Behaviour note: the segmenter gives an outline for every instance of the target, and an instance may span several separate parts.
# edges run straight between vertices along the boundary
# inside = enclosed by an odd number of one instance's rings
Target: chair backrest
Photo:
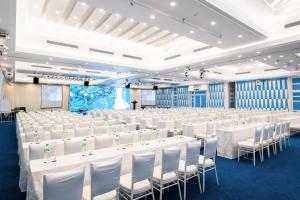
[[[105,121],[101,120],[97,121],[94,121],[93,125],[96,126],[102,126],[106,125]]]
[[[84,136],[88,136],[89,134],[89,130],[90,132],[89,127],[79,127],[75,129],[75,136],[77,137]]]
[[[215,123],[213,122],[208,122],[207,124],[206,133],[207,135],[211,135],[214,134],[215,130]]]
[[[184,120],[175,120],[175,129],[182,129],[183,121]]]
[[[264,126],[263,128],[262,137],[262,141],[264,141],[268,140],[269,136],[269,132],[270,126]]]
[[[199,159],[200,150],[201,146],[201,143],[197,141],[198,142],[193,142],[187,143],[186,148],[186,162],[185,160],[186,166],[193,165],[197,164]]]
[[[64,123],[63,125],[63,129],[66,130],[73,129],[74,128],[73,123]]]
[[[180,148],[166,148],[162,150],[162,166],[161,175],[162,175],[169,172],[177,171],[179,166],[180,154]]]
[[[214,158],[216,154],[217,146],[217,138],[209,138],[205,140],[204,145],[204,158],[206,159],[210,158]]]
[[[108,134],[104,134],[100,136],[96,136],[95,139],[95,148],[98,149],[112,147],[113,145],[113,136]]]
[[[51,130],[51,139],[61,139],[63,135],[63,131],[61,130]]]
[[[81,169],[76,169],[68,171],[50,174],[44,175],[43,178],[43,200],[52,200],[56,199],[71,200],[82,200],[82,195],[85,169],[83,168],[79,168]]]
[[[2,99],[0,102],[1,102],[0,107],[0,112],[11,112],[11,105],[10,101],[6,99]]]
[[[87,127],[91,126],[91,122],[89,121],[82,121],[80,122],[79,123],[79,127]]]
[[[70,140],[65,140],[64,143],[64,153],[65,155],[70,154],[77,153],[81,152],[82,148],[81,145],[82,147],[82,141],[79,139],[72,139]]]
[[[126,130],[129,131],[135,131],[136,129],[136,124],[134,123],[130,123],[132,124],[127,124],[126,126]]]
[[[95,126],[93,127],[94,135],[99,135],[106,134],[108,132],[107,127],[106,125],[102,126]]]
[[[112,191],[118,188],[119,186],[121,171],[121,166],[122,160],[121,158],[117,158],[117,159],[96,163],[91,164],[91,170],[90,168],[91,174],[90,172],[91,178],[91,199],[102,194]]]
[[[124,130],[124,129],[123,125],[112,125],[110,128],[110,133],[123,132]]]
[[[152,133],[153,131],[148,129],[148,130],[143,131],[142,135],[143,141],[149,141],[155,138],[153,136],[155,135]]]
[[[254,144],[259,143],[260,143],[261,140],[262,128],[258,127],[255,129]]]
[[[276,135],[280,135],[281,131],[281,129],[282,123],[277,123],[275,127],[275,133]]]
[[[119,144],[132,144],[133,142],[133,134],[124,133],[120,133],[119,136]]]
[[[269,125],[268,138],[270,139],[274,137],[274,125],[270,126]]]
[[[152,152],[148,152],[150,153],[135,154],[133,155],[132,162],[132,184],[137,182],[151,178],[153,175],[155,158],[155,154]]]
[[[29,144],[29,160],[43,159],[44,157],[44,144],[37,144],[31,143],[33,144]]]

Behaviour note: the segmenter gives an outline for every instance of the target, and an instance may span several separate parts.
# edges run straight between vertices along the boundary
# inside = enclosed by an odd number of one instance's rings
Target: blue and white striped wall
[[[289,94],[288,93],[288,78],[278,78],[276,79],[271,79],[259,80],[261,84],[257,84],[257,80],[243,81],[238,81],[236,84],[236,108],[249,109],[247,108],[270,109],[276,109],[274,110],[283,109],[287,109],[288,107]]]
[[[225,96],[224,87],[224,83],[218,83],[214,84],[209,84],[209,104],[208,102],[209,107],[214,108],[224,108]]]

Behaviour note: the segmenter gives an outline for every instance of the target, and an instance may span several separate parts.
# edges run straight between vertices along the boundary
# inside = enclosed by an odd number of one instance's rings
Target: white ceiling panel
[[[122,17],[118,14],[111,14],[107,20],[103,23],[102,24],[96,31],[103,34],[110,32],[110,31],[115,29],[116,28],[115,26],[120,23],[124,20],[124,17]]]
[[[138,24],[137,23],[134,19],[130,18],[129,20],[128,18],[124,21],[112,31],[110,33],[111,36],[113,36],[117,37],[123,34],[124,34],[129,31],[134,27]]]
[[[137,42],[142,41],[149,37],[150,37],[154,34],[155,34],[160,31],[158,27],[149,27],[147,30],[138,35],[133,38],[132,39],[132,40]]]
[[[40,17],[42,16],[45,3],[45,0],[29,0],[30,7],[29,5],[28,10],[28,11],[31,15],[36,17]]]
[[[125,39],[129,39],[132,38],[142,32],[148,28],[147,24],[143,23],[140,23],[131,30],[123,35],[121,37]]]
[[[76,26],[80,26],[80,24],[84,21],[86,21],[86,19],[90,13],[88,11],[92,12],[91,11],[90,8],[87,4],[83,3],[77,2],[73,8],[72,8],[71,12],[67,18],[66,22],[65,23],[69,25]]]
[[[69,5],[70,7],[71,1],[69,0],[52,0],[50,1],[46,1],[45,8],[45,13],[44,13],[47,19],[55,21],[59,21],[63,22]]]
[[[87,30],[93,31],[101,22],[102,18],[108,13],[105,10],[97,8],[98,9],[94,9],[92,13],[83,24],[82,27],[83,28]]]

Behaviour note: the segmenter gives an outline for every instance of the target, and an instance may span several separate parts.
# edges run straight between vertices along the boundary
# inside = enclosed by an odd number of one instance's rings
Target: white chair
[[[271,126],[270,126],[268,134],[269,146],[271,147],[272,145],[273,149],[273,153],[275,156],[276,152],[275,144],[276,142],[274,141],[277,141],[273,138],[275,138],[276,134],[274,130],[274,125],[273,125]]]
[[[280,123],[276,123],[275,127],[275,131],[273,137],[273,142],[275,150],[275,154],[277,154],[277,143],[279,146],[281,152],[282,150],[282,137],[281,135],[282,123],[278,122]]]
[[[93,126],[105,126],[106,125],[105,121],[101,120],[97,121],[95,121],[93,122]]]
[[[256,162],[256,158],[255,154],[258,150],[260,157],[261,162],[262,160],[262,152],[261,145],[260,145],[262,129],[260,128],[256,128],[253,140],[249,140],[238,142],[238,162],[240,159],[241,152],[248,154],[251,153],[253,154],[253,163],[255,167]]]
[[[95,163],[91,164],[90,169],[90,175],[91,185],[84,187],[83,195],[85,200],[93,200],[95,199],[100,200],[118,199],[119,193],[119,188],[121,172],[121,167],[122,159],[120,158],[116,158],[118,159],[115,159],[103,162]]]
[[[63,129],[66,130],[70,130],[74,129],[74,125],[71,123],[64,123],[63,125]]]
[[[50,134],[51,132],[51,139],[62,139],[63,135],[63,131],[61,130],[51,130]]]
[[[123,132],[124,130],[124,126],[122,125],[113,125],[111,126],[109,131],[111,132],[109,133],[114,133]]]
[[[260,145],[261,143],[262,155],[262,160],[264,160],[264,149],[267,149],[268,154],[268,158],[270,158],[270,145],[271,141],[269,139],[269,133],[271,128],[272,130],[272,127],[268,126],[264,126],[266,127],[263,127],[261,140]]]
[[[80,122],[79,123],[79,127],[90,127],[91,126],[91,122],[89,121],[82,121]]]
[[[213,170],[215,171],[215,175],[217,183],[218,186],[219,184],[215,159],[216,155],[217,143],[217,138],[209,138],[211,139],[206,139],[204,143],[204,151],[203,156],[201,155],[199,155],[199,160],[198,164],[199,168],[199,173],[203,175],[203,190],[201,191],[205,192],[205,176],[206,172]]]
[[[163,149],[162,152],[162,156],[161,165],[154,168],[154,173],[152,178],[153,184],[153,188],[160,192],[160,200],[162,200],[163,190],[167,189],[173,186],[178,186],[179,194],[181,200],[182,200],[181,193],[178,176],[177,173],[179,165],[180,155],[180,149],[178,148],[169,148],[167,149]]]
[[[132,158],[132,173],[131,173],[121,176],[120,183],[120,196],[121,196],[125,199],[130,199],[130,200],[142,198],[152,194],[152,198],[155,199],[154,195],[152,182],[149,180],[152,178],[154,169],[155,154],[151,152],[151,153],[134,154]]]
[[[127,132],[128,131],[135,131],[136,129],[136,124],[134,123],[130,124],[126,124],[125,128]]]
[[[287,142],[289,146],[291,146],[290,141],[290,122],[286,122],[284,127],[284,131],[282,132],[284,132],[284,136],[285,146],[286,148],[286,144]]]
[[[33,144],[29,144],[29,160],[43,159],[44,157],[44,144],[37,144],[31,143]]]
[[[65,140],[64,143],[64,153],[65,155],[69,154],[78,153],[82,151],[82,141],[78,139],[73,139],[69,140]]]
[[[201,141],[196,141],[198,142],[193,142],[189,143],[186,145],[186,149],[185,160],[180,160],[179,168],[178,172],[179,176],[179,180],[184,183],[184,200],[186,199],[186,185],[188,181],[189,180],[196,177],[198,178],[198,181],[200,193],[202,193],[200,178],[200,174],[198,168],[199,156],[201,145]]]
[[[107,134],[108,130],[107,131],[107,126],[103,125],[105,126],[94,126],[93,129],[94,135],[98,135]]]
[[[61,199],[66,200],[82,200],[82,196],[84,179],[85,169],[83,168],[79,168],[81,169],[76,169],[68,171],[50,174],[47,174],[43,176],[43,200],[57,200]]]
[[[206,134],[206,138],[211,137],[215,137],[216,135],[215,131],[216,132],[215,128],[216,126],[217,125],[213,122],[209,122],[207,123]]]
[[[98,149],[112,147],[113,145],[113,136],[108,134],[104,134],[100,136],[96,136],[95,139],[95,148]]]
[[[86,136],[90,135],[90,131],[92,131],[88,128],[90,127],[79,127],[75,129],[75,136],[77,137]]]

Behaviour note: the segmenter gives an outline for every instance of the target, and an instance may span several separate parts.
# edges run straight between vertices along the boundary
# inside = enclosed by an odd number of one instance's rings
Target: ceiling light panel
[[[157,33],[158,31],[159,33],[159,29],[156,27],[151,27],[144,32],[138,35],[134,38],[131,40],[138,42],[142,42],[146,40],[147,38],[152,36],[152,35]]]
[[[42,14],[45,2],[45,0],[30,0],[30,4],[29,11],[32,16],[40,17],[43,13]]]
[[[114,14],[111,14],[107,20],[96,30],[98,32],[104,34],[114,30],[118,24],[122,23],[123,20],[124,22],[124,17],[122,17],[118,15]]]
[[[159,40],[165,36],[169,34],[169,31],[161,31],[159,32],[153,36],[144,41],[143,42],[147,44],[150,44],[154,42],[154,41],[158,41]]]
[[[99,21],[101,24],[101,21],[103,18],[107,13],[108,12],[102,9],[97,9],[99,8],[95,9],[94,9],[90,16],[87,19],[83,24],[82,27],[83,28],[87,30],[89,30],[93,31],[99,24]]]
[[[55,21],[59,21],[63,22],[64,21],[64,17],[66,12],[66,10],[70,9],[73,5],[71,4],[69,0],[50,0],[52,1],[47,1],[46,7],[45,9],[45,13],[44,13],[47,19]]]
[[[83,19],[85,21],[89,13],[88,12],[90,9],[88,5],[84,5],[84,7],[81,2],[77,2],[73,8],[72,8],[70,13],[65,23],[69,25],[78,26],[82,23]]]

